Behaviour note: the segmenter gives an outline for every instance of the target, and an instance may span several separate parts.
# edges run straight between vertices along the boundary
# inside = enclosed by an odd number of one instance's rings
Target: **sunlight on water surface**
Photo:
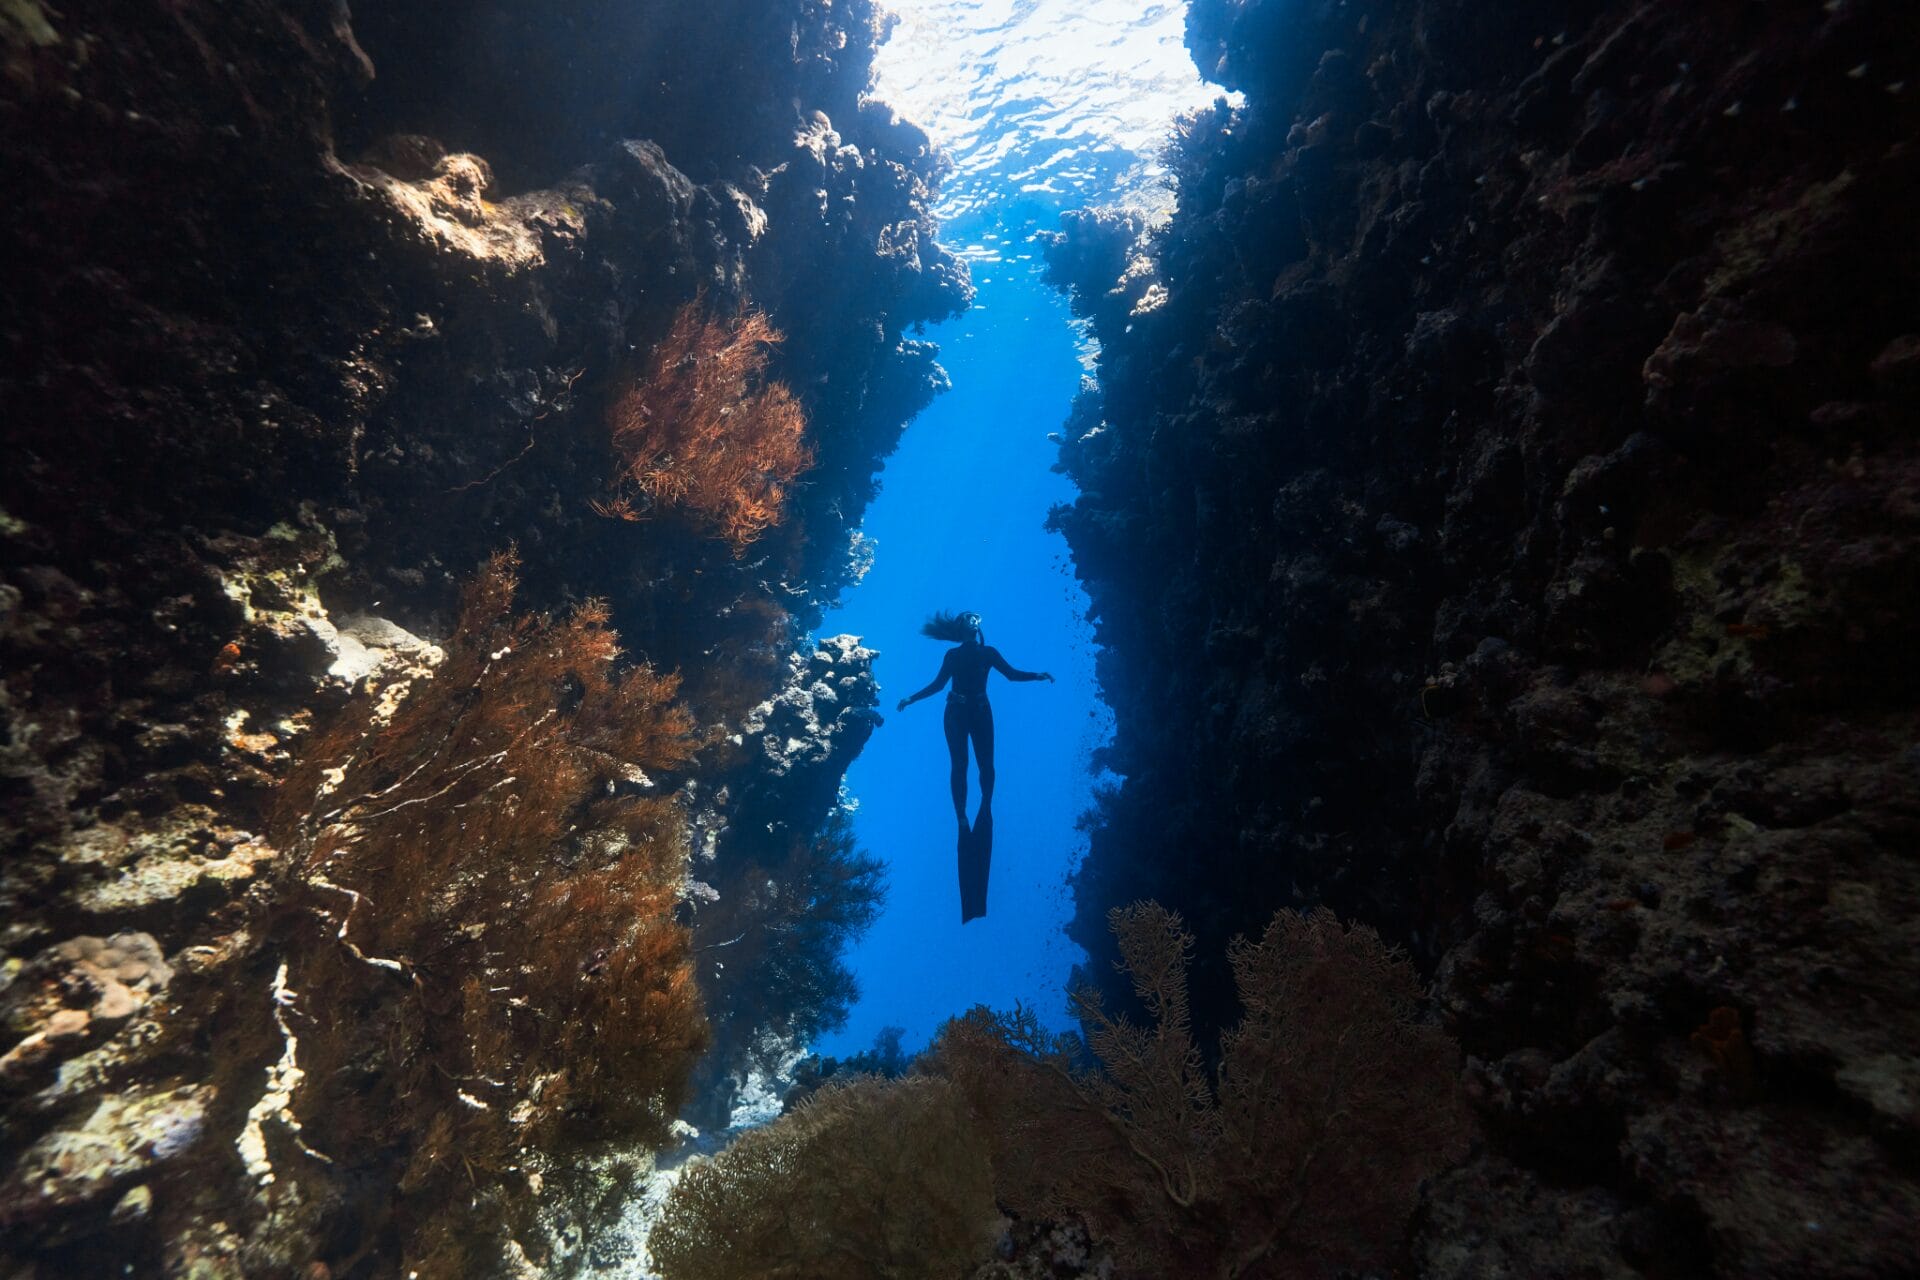
[[[970,261],[978,296],[966,316],[929,328],[954,387],[914,421],[882,475],[882,491],[862,525],[876,550],[872,573],[825,620],[822,632],[853,631],[878,650],[885,722],[846,777],[860,841],[889,863],[889,899],[882,917],[847,957],[864,990],[845,1028],[814,1046],[836,1056],[867,1048],[883,1026],[903,1027],[908,1050],[922,1048],[941,1022],[976,1003],[1033,1008],[1049,1026],[1068,1026],[1066,990],[1082,953],[1063,933],[1072,908],[1068,877],[1086,847],[1076,821],[1092,802],[1091,754],[1112,728],[1094,679],[1094,643],[1063,541],[1044,527],[1049,506],[1074,499],[1073,485],[1050,464],[1092,348],[1060,295],[1044,285],[1038,231],[1053,229],[1060,210],[1118,203],[1165,210],[1170,194],[1158,179],[1157,157],[1176,113],[1207,103],[1217,91],[1199,81],[1182,43],[1186,5],[1082,0],[892,0],[902,20],[878,59],[875,95],[926,128],[955,161],[942,200],[943,242]],[[974,608],[986,614],[989,639],[1017,666],[1054,672],[1058,685],[991,685],[999,741],[995,847],[987,918],[960,924],[940,698],[899,713],[893,703],[932,676],[944,647],[916,634],[933,608]]]
[[[944,185],[940,213],[954,219],[1009,198],[1034,195],[1056,208],[1117,203],[1163,208],[1169,201],[1157,157],[1174,115],[1207,104],[1220,90],[1201,81],[1182,43],[1186,4],[1131,0],[888,0],[901,21],[877,59],[877,96],[929,130],[955,161],[956,171]]]

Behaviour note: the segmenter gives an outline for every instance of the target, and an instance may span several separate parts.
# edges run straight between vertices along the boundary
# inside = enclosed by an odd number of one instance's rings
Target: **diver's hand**
[[[1055,678],[1050,672],[1043,672],[1039,674],[1041,679],[1049,683],[1055,683]]]
[[[910,705],[912,700],[909,698],[901,698],[898,703],[897,710],[903,712]]]

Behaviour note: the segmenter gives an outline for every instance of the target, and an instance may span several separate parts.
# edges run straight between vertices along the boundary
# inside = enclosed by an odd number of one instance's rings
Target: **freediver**
[[[992,841],[991,805],[995,783],[993,718],[986,689],[988,674],[996,669],[1011,682],[1055,681],[1050,673],[1021,671],[1008,664],[998,650],[985,643],[978,612],[947,613],[934,613],[920,629],[929,638],[958,643],[948,650],[934,679],[924,688],[899,701],[898,710],[931,696],[952,681],[942,722],[950,755],[950,788],[957,822],[962,923],[984,915]],[[978,768],[981,799],[976,820],[970,826],[967,816],[967,745],[970,738]]]

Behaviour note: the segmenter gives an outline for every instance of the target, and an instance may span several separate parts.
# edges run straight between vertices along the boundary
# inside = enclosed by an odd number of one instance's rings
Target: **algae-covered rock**
[[[0,997],[0,1014],[14,1042],[0,1060],[0,1079],[16,1087],[43,1074],[57,1063],[110,1037],[166,990],[173,972],[152,936],[128,930],[109,937],[79,936],[47,949],[21,967]]]
[[[45,47],[59,43],[59,34],[50,21],[44,7],[36,0],[5,0],[0,5],[0,38],[10,45],[17,44]]]
[[[101,1224],[71,1217],[71,1211],[109,1205],[134,1178],[145,1176],[181,1157],[202,1138],[213,1091],[203,1085],[133,1090],[103,1098],[80,1123],[55,1128],[30,1146],[20,1157],[0,1191],[0,1220],[12,1230],[33,1232],[55,1219],[83,1223],[75,1230],[97,1229]]]

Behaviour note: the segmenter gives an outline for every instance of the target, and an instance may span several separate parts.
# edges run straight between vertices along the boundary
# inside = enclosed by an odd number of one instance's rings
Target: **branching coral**
[[[837,1280],[851,1276],[908,1280],[957,1280],[986,1258],[998,1226],[987,1144],[957,1091],[945,1081],[922,1076],[891,1082],[869,1077],[826,1088],[775,1123],[746,1134],[714,1160],[689,1167],[672,1192],[650,1242],[653,1264],[669,1280]]]
[[[1108,1014],[1091,994],[1075,995],[1100,1070],[1079,1067],[1073,1037],[1049,1039],[1029,1012],[1006,1016],[978,1009],[945,1028],[931,1055],[934,1067],[960,1085],[993,1138],[996,1187],[1002,1204],[1025,1217],[1082,1217],[1133,1276],[1316,1276],[1378,1260],[1403,1228],[1421,1179],[1458,1156],[1467,1124],[1455,1087],[1455,1049],[1443,1033],[1414,1019],[1420,992],[1412,969],[1365,927],[1342,927],[1329,912],[1277,915],[1258,942],[1238,941],[1229,953],[1246,1016],[1222,1041],[1219,1071],[1209,1079],[1188,1027],[1186,980],[1191,943],[1176,914],[1141,903],[1110,915],[1128,971],[1151,1020],[1145,1027]]]
[[[663,1141],[705,1033],[692,978],[688,935],[670,917],[686,854],[683,814],[648,777],[681,766],[692,752],[690,720],[674,703],[675,681],[643,666],[621,670],[603,605],[588,602],[563,620],[512,613],[516,560],[500,554],[468,589],[446,663],[383,716],[381,695],[369,692],[311,747],[284,785],[277,830],[299,880],[289,898],[313,926],[290,930],[305,1087],[294,1101],[309,1142],[337,1157],[389,1150],[406,1164],[396,1183],[402,1194],[444,1183],[465,1187],[463,1196],[431,1195],[422,1204],[471,1203],[484,1210],[486,1188],[507,1174],[516,1146],[586,1133]],[[460,1271],[463,1226],[443,1220],[416,1237],[401,1227],[406,1260],[425,1274]]]
[[[608,417],[617,471],[613,498],[596,506],[604,514],[637,520],[658,509],[684,510],[703,529],[727,541],[737,554],[782,518],[788,485],[812,464],[804,413],[787,386],[766,377],[769,349],[783,340],[761,312],[749,309],[730,320],[709,315],[701,299],[682,307],[666,337],[653,350],[638,375],[616,390]]]

